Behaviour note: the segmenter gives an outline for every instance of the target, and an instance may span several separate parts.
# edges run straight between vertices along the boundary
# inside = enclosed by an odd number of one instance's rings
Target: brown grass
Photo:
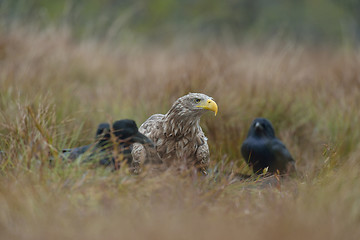
[[[192,46],[178,43],[170,46],[147,46],[73,39],[66,29],[39,29],[15,27],[10,30],[2,31],[0,37],[0,147],[5,153],[0,165],[0,234],[2,239],[116,239],[120,238],[145,239],[358,239],[360,235],[360,184],[359,149],[360,55],[356,49],[317,49],[290,42],[270,41],[264,46],[209,43],[202,46]],[[211,151],[212,167],[220,170],[206,178],[174,175],[167,172],[154,176],[131,176],[124,170],[113,172],[75,163],[66,165],[57,162],[55,166],[48,166],[49,153],[65,147],[72,147],[91,142],[98,123],[112,119],[133,118],[140,124],[153,113],[165,113],[173,101],[189,92],[202,92],[213,97],[219,105],[219,115],[215,118],[209,115],[203,117],[202,126],[208,137]],[[236,182],[224,177],[224,173],[232,170],[248,173],[239,150],[251,121],[258,116],[269,118],[274,124],[277,134],[286,144],[296,160],[300,176],[270,188],[262,187],[261,181]]]

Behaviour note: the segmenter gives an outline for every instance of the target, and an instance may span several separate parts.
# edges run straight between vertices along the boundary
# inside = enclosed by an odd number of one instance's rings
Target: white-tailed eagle
[[[206,175],[206,170],[209,163],[209,149],[206,138],[200,126],[200,119],[203,114],[208,111],[213,111],[216,115],[218,110],[218,106],[212,98],[204,94],[198,93],[190,93],[176,100],[170,109],[165,115],[161,114],[157,114],[153,115],[149,118],[140,126],[139,131],[155,143],[155,149],[149,149],[145,146],[138,144],[134,144],[132,152],[133,158],[133,165],[136,172],[141,164],[149,162],[160,162],[167,167],[173,166],[180,167],[194,167]]]

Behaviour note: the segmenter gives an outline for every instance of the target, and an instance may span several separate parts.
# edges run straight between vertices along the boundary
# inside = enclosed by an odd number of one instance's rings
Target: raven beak
[[[147,137],[139,132],[136,133],[136,134],[131,137],[132,141],[143,144],[146,144],[153,148],[155,147],[155,144]]]
[[[213,111],[215,114],[216,117],[218,111],[218,107],[216,103],[216,102],[211,99],[208,99],[208,100],[201,102],[204,103],[196,107],[204,108],[202,109]]]
[[[255,129],[260,130],[264,129],[263,128],[259,122],[256,122],[255,127]]]

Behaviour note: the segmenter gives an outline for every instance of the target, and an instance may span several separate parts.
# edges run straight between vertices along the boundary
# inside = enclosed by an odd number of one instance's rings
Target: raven
[[[248,165],[252,166],[254,174],[259,174],[263,173],[264,169],[268,167],[267,172],[272,174],[276,173],[281,174],[291,174],[296,172],[295,163],[293,158],[283,143],[279,139],[275,137],[275,132],[273,127],[270,121],[264,118],[256,118],[252,123],[249,130],[247,137],[241,147],[241,153]]]
[[[88,153],[86,157],[82,160],[86,162],[94,160],[98,160],[100,164],[106,166],[113,164],[114,168],[118,169],[120,162],[117,160],[126,161],[129,166],[132,162],[131,150],[130,148],[133,143],[138,143],[148,145],[153,148],[154,146],[152,141],[144,135],[139,132],[135,121],[127,119],[123,119],[114,122],[111,128],[109,123],[100,123],[97,129],[95,139],[95,143],[75,148],[61,150],[65,157],[65,158],[72,161]]]

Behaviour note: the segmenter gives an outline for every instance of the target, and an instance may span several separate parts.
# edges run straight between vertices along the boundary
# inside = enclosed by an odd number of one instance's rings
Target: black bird
[[[286,174],[292,174],[296,172],[295,166],[295,162],[291,155],[283,143],[279,139],[275,137],[275,132],[273,127],[270,121],[264,118],[256,118],[251,125],[246,139],[242,145],[241,150],[242,155],[247,163],[249,165],[253,167],[253,171],[255,174],[259,174],[263,173],[263,170],[268,167],[268,173],[275,174],[273,173]]]
[[[126,161],[130,167],[132,160],[130,145],[136,143],[147,144],[151,147],[154,147],[153,142],[144,135],[139,132],[136,124],[133,120],[125,119],[123,120],[119,120],[114,122],[111,128],[109,123],[100,123],[97,129],[95,138],[96,142],[93,144],[71,149],[64,149],[62,151],[66,159],[74,160],[86,153],[90,153],[85,157],[84,162],[95,160],[99,160],[100,165],[104,165],[107,166],[111,164],[117,169],[121,163],[116,160]]]
[[[91,144],[84,146],[79,147],[70,149],[64,149],[63,148],[62,153],[69,153],[65,156],[70,160],[74,160],[86,152],[91,149],[92,150],[98,149],[98,150],[102,151],[106,150],[106,147],[109,141],[111,136],[110,133],[110,125],[107,123],[100,123],[97,129],[95,138],[96,142],[95,144]]]

